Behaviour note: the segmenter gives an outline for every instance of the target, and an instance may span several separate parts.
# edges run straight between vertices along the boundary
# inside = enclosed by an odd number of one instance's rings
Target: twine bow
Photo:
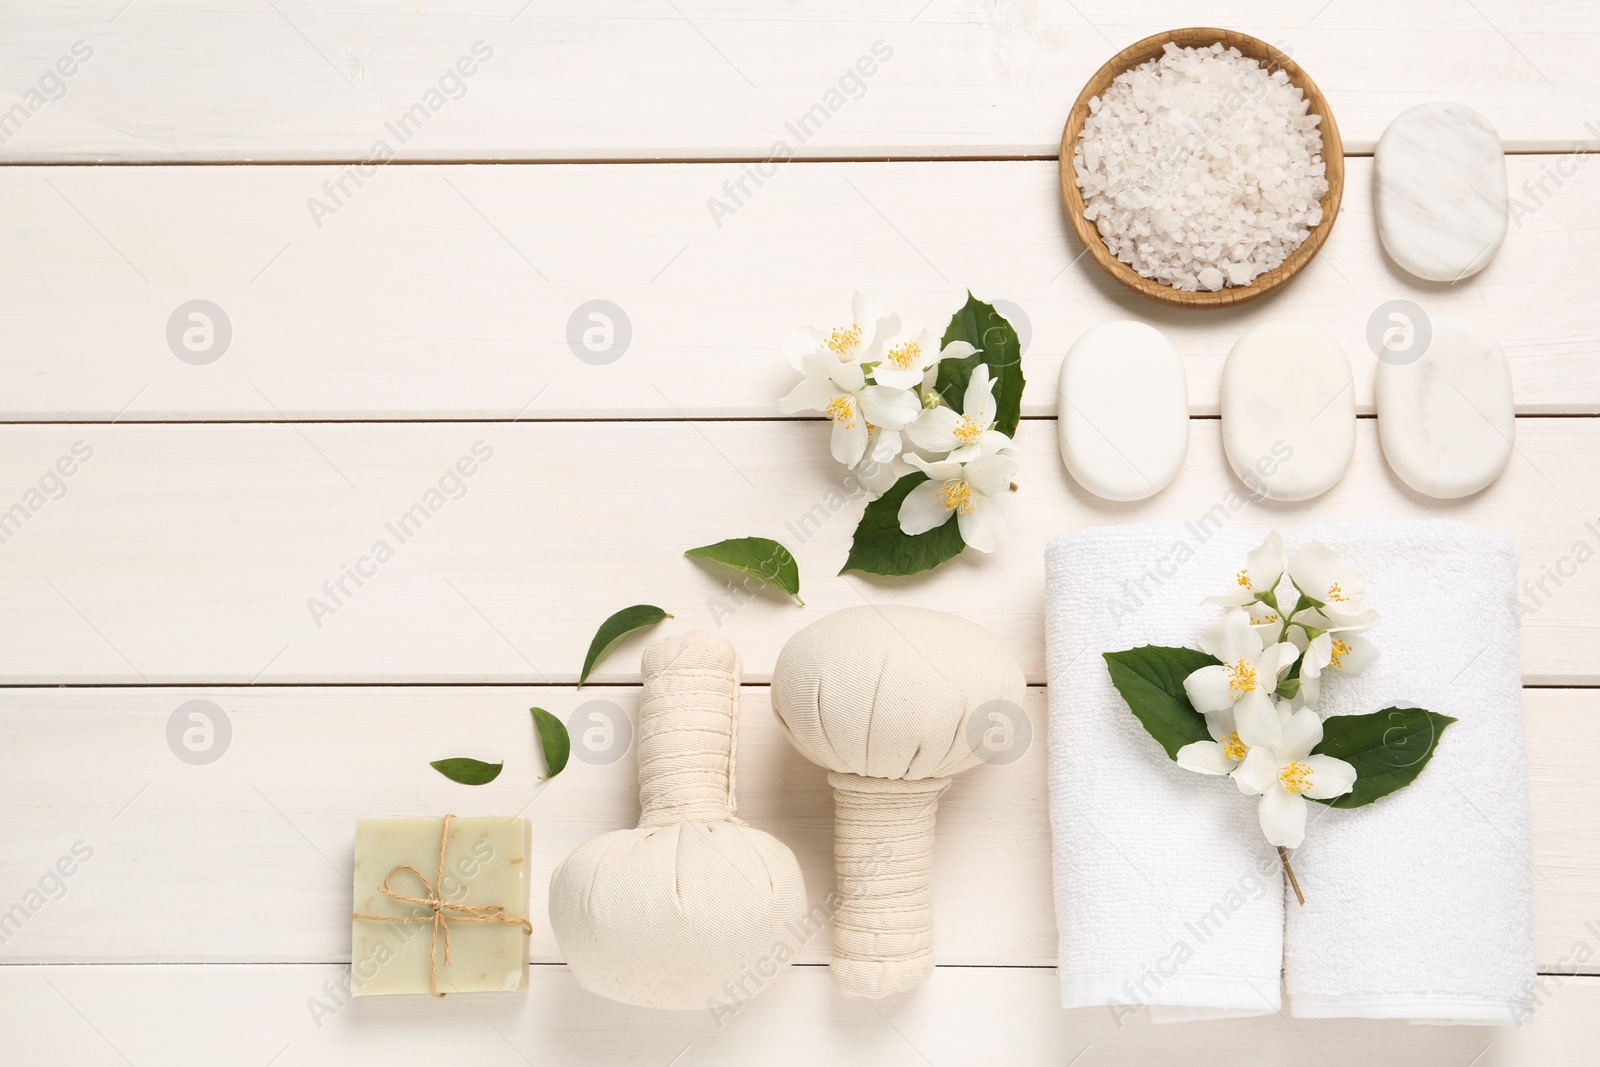
[[[453,815],[443,816],[437,882],[432,884],[416,867],[405,864],[397,865],[388,872],[379,888],[380,892],[392,899],[429,909],[433,926],[430,942],[430,993],[436,997],[445,997],[437,988],[439,938],[442,931],[445,947],[445,966],[451,964],[450,922],[520,924],[531,937],[531,923],[526,919],[507,916],[505,908],[499,905],[473,906],[452,903],[442,898],[449,828]],[[422,897],[405,895],[390,888],[389,882],[399,871],[409,871],[423,884],[426,894]],[[382,922],[411,922],[422,919],[420,915],[392,916],[353,912],[351,917]]]

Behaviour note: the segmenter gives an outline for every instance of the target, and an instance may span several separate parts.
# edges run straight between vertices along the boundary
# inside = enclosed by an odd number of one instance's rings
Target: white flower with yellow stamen
[[[807,377],[779,402],[779,410],[786,415],[806,411],[822,411],[832,422],[831,452],[836,461],[853,468],[866,454],[869,440],[869,425],[895,432],[894,450],[898,451],[898,433],[921,409],[919,400],[911,391],[867,384],[860,362],[841,362],[828,352],[812,352],[801,363]]]
[[[1304,629],[1297,627],[1291,630],[1291,640],[1302,649],[1300,694],[1308,704],[1317,704],[1320,694],[1320,683],[1325,672],[1336,671],[1351,675],[1358,674],[1378,658],[1378,651],[1375,645],[1360,634],[1377,622],[1377,613],[1370,609],[1340,621],[1335,621],[1311,608],[1296,615],[1296,622],[1320,632],[1308,640]]]
[[[1281,535],[1273,530],[1260,546],[1248,554],[1245,567],[1235,575],[1235,588],[1226,594],[1207,597],[1205,602],[1227,606],[1243,606],[1258,602],[1263,596],[1272,597],[1285,569],[1285,550]]]
[[[1260,796],[1258,820],[1269,844],[1287,848],[1298,847],[1304,839],[1307,799],[1328,800],[1351,792],[1358,773],[1350,763],[1330,756],[1310,754],[1323,738],[1322,720],[1309,706],[1292,713],[1286,700],[1276,706],[1276,740],[1251,734],[1249,727],[1239,732],[1249,752],[1231,775],[1243,793]]]
[[[941,349],[933,333],[925,329],[912,339],[889,345],[884,351],[873,372],[874,382],[895,388],[920,389],[928,371],[945,359],[964,359],[976,354],[977,350],[966,342],[955,340]]]
[[[1014,446],[1010,437],[994,429],[998,406],[993,394],[994,382],[990,377],[987,365],[980,364],[974,368],[963,397],[963,410],[960,414],[945,405],[925,410],[906,429],[906,434],[916,446],[930,452],[949,453],[948,460],[965,464],[985,454],[994,454]]]
[[[1310,542],[1295,552],[1289,561],[1288,570],[1295,587],[1330,619],[1336,621],[1361,615],[1361,602],[1364,592],[1364,580],[1359,572],[1343,565],[1337,552],[1320,542]]]
[[[1201,649],[1222,662],[1197,669],[1184,679],[1184,688],[1192,705],[1203,714],[1231,711],[1241,737],[1276,738],[1277,718],[1271,699],[1283,675],[1299,656],[1298,650],[1292,644],[1281,642],[1266,646],[1243,608],[1233,608],[1226,613],[1222,622],[1202,635],[1198,643]]]
[[[871,362],[877,359],[885,342],[900,331],[899,315],[889,313],[869,294],[857,292],[852,301],[853,322],[825,333],[815,328],[803,328],[790,335],[783,344],[784,354],[795,369],[804,370],[806,356],[819,352],[829,354],[841,362]]]
[[[950,459],[929,463],[913,453],[905,459],[929,476],[929,480],[914,487],[903,500],[898,515],[901,531],[912,537],[941,526],[955,515],[963,542],[970,548],[987,553],[996,550],[1005,539],[1006,523],[995,497],[1008,490],[1017,469],[1016,461],[1008,456],[982,455],[964,463]]]
[[[1216,775],[1230,774],[1245,758],[1249,748],[1238,735],[1233,709],[1210,713],[1205,716],[1208,731],[1214,740],[1193,742],[1180,748],[1175,761],[1184,768],[1200,773]]]
[[[1270,645],[1284,640],[1285,622],[1277,610],[1265,603],[1254,602],[1244,606],[1252,626],[1261,637],[1264,645]]]

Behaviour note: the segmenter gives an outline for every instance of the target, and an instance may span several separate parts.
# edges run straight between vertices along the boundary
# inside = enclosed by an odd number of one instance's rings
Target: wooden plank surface
[[[1236,0],[1229,2],[1079,0],[1069,4],[895,0],[866,7],[843,0],[819,4],[754,6],[734,0],[485,1],[430,5],[379,0],[282,0],[262,5],[208,5],[186,0],[76,0],[14,17],[0,47],[9,108],[42,91],[2,147],[5,158],[28,161],[363,160],[378,157],[377,142],[410,159],[767,158],[778,141],[798,156],[1054,155],[1067,109],[1094,70],[1129,43],[1165,29],[1206,24],[1245,32],[1290,49],[1330,98],[1350,151],[1369,151],[1390,119],[1416,102],[1453,98],[1483,111],[1516,150],[1596,143],[1600,76],[1591,57],[1599,41],[1585,0],[1411,0],[1403,5],[1369,0]],[[80,41],[92,54],[59,83],[37,84]],[[465,56],[472,74],[452,78]],[[399,124],[419,104],[413,126]]]
[[[1250,529],[1291,528],[1330,517],[1451,517],[1504,531],[1522,547],[1524,680],[1533,684],[1597,684],[1600,569],[1586,566],[1600,540],[1600,419],[1521,418],[1511,468],[1492,488],[1463,502],[1428,501],[1404,490],[1381,459],[1373,420],[1360,420],[1355,463],[1335,490],[1303,505],[1246,504],[1224,462],[1216,420],[1194,420],[1187,464],[1172,487],[1145,503],[1118,506],[1090,497],[1069,480],[1058,458],[1053,420],[1023,422],[1020,492],[1006,503],[1011,541],[990,558],[974,552],[917,581],[838,577],[863,500],[828,454],[822,422],[13,426],[0,429],[0,513],[20,502],[0,551],[0,595],[17,621],[0,644],[0,681],[9,684],[106,683],[573,682],[595,626],[626,604],[654,603],[677,615],[676,626],[712,629],[738,644],[751,682],[767,680],[779,648],[794,630],[834,609],[870,602],[915,603],[957,612],[989,628],[1010,646],[1032,682],[1044,681],[1042,549],[1049,536],[1085,526],[1160,520]],[[731,574],[681,557],[687,548],[745,534],[778,537],[798,556],[807,605],[735,586]],[[640,641],[604,661],[595,680],[635,682]],[[74,447],[93,450],[70,478],[45,477]]]
[[[941,329],[969,287],[986,299],[1010,301],[1026,338],[1027,414],[1054,414],[1060,359],[1082,331],[1113,318],[1138,318],[1166,330],[1186,360],[1192,412],[1216,414],[1222,361],[1245,329],[1274,317],[1304,317],[1331,332],[1351,358],[1360,410],[1372,411],[1369,320],[1395,299],[1475,319],[1499,338],[1512,365],[1519,412],[1600,412],[1600,303],[1593,298],[1592,267],[1600,252],[1600,157],[1510,159],[1512,187],[1537,181],[1558,162],[1573,175],[1519,219],[1489,268],[1456,287],[1415,282],[1385,260],[1371,214],[1371,160],[1351,159],[1345,205],[1328,244],[1303,275],[1278,295],[1237,309],[1190,313],[1157,305],[1121,288],[1094,265],[1064,226],[1053,162],[795,164],[782,169],[733,216],[713,220],[704,205],[740,165],[388,167],[357,188],[336,214],[312,220],[305,204],[341,172],[319,167],[0,168],[0,192],[14,218],[0,233],[0,420],[79,420],[771,417],[795,376],[777,346],[799,324],[839,325],[857,287],[876,292],[911,320]],[[204,366],[179,358],[191,300],[216,304],[231,333],[189,339],[217,356]],[[581,343],[593,300],[610,301],[614,333]]]
[[[349,960],[352,821],[362,816],[527,814],[534,826],[531,864],[532,960],[560,961],[543,906],[552,869],[585,839],[637,822],[637,779],[628,726],[637,715],[637,686],[574,689],[549,687],[117,688],[10,690],[0,707],[0,807],[11,813],[11,829],[0,843],[0,912],[25,896],[63,855],[80,858],[71,877],[49,881],[47,902],[4,927],[0,963],[305,963]],[[1024,709],[1033,724],[1033,741],[1015,764],[978,767],[959,776],[940,802],[935,877],[937,959],[945,965],[1053,966],[1056,956],[1056,925],[1050,885],[1044,689],[1034,687]],[[1525,690],[1534,822],[1536,950],[1541,971],[1600,973],[1600,959],[1575,947],[1595,941],[1592,887],[1600,880],[1600,832],[1590,815],[1600,804],[1600,781],[1587,771],[1600,757],[1600,691]],[[833,812],[825,775],[792,749],[776,724],[765,687],[746,687],[740,715],[739,814],[796,850],[814,903],[833,886]],[[541,786],[527,709],[534,704],[577,723],[574,760],[553,782]],[[426,765],[453,754],[507,762],[500,779],[479,789],[454,785]],[[199,725],[178,708],[208,700],[212,736],[196,739],[197,754],[169,738],[170,724]],[[826,930],[803,949],[800,960],[826,963],[832,942]]]
[[[1370,1067],[1379,1048],[1387,1063],[1435,1067],[1587,1064],[1600,1032],[1600,979],[1572,978],[1551,986],[1543,1008],[1522,1028],[1434,1027],[1395,1022],[1302,1020],[1277,1016],[1173,1026],[1152,1024],[1145,1014],[1120,1020],[1101,1009],[1060,1010],[1054,970],[940,967],[919,989],[877,1002],[836,996],[822,966],[794,967],[719,1029],[708,1012],[635,1010],[582,992],[564,968],[534,967],[527,995],[468,994],[431,1002],[410,998],[362,998],[329,1015],[311,1006],[328,1003],[346,969],[335,966],[78,967],[0,968],[0,993],[12,1011],[34,1023],[11,1037],[10,1050],[25,1063],[71,1062],[76,1067],[126,1067],[130,1063],[180,1067],[269,1062],[275,1067],[422,1062],[468,1063],[482,1067],[526,1067],[530,1064],[654,1065],[865,1064],[886,1067],[953,1067],[992,1062],[1025,1067],[1151,1067],[1294,1063]]]

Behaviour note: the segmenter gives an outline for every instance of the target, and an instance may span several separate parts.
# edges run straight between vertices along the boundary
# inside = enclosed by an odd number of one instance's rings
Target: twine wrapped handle
[[[506,916],[506,909],[499,905],[471,906],[451,903],[442,898],[449,827],[454,815],[447,814],[443,818],[439,857],[439,868],[436,882],[431,882],[416,868],[407,864],[396,865],[386,875],[378,890],[392,899],[429,909],[432,917],[432,928],[430,943],[430,993],[435,997],[445,997],[437,988],[439,937],[443,934],[445,949],[445,965],[451,962],[450,922],[520,924],[530,937],[532,930],[530,920]],[[390,881],[399,871],[408,871],[422,883],[426,893],[424,897],[408,896],[390,888]],[[351,917],[382,922],[410,922],[422,919],[420,915],[390,916],[353,912]]]

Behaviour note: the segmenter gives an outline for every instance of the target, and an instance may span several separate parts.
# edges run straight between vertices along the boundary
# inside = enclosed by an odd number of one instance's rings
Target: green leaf
[[[898,516],[901,504],[912,489],[928,479],[927,474],[919,471],[904,475],[881,497],[867,506],[854,534],[851,550],[840,574],[853,570],[883,576],[903,576],[929,570],[955,557],[966,547],[954,518],[934,529],[915,536],[905,534],[901,529]]]
[[[487,784],[499,776],[503,767],[503,763],[490,764],[472,758],[458,757],[433,761],[429,764],[440,773],[451,780],[461,784],[473,786]]]
[[[1176,759],[1178,751],[1190,742],[1211,740],[1204,717],[1191,705],[1182,683],[1188,675],[1205,666],[1219,664],[1219,660],[1203,652],[1180,647],[1144,646],[1139,648],[1103,654],[1114,685],[1150,735],[1164,748],[1169,758]]]
[[[996,429],[1008,435],[1014,434],[1020,417],[1021,398],[1025,385],[1022,368],[1020,342],[1014,327],[991,305],[980,301],[969,292],[966,304],[952,317],[940,344],[947,345],[953,341],[966,341],[980,351],[964,360],[947,359],[939,363],[934,387],[946,403],[958,413],[963,411],[964,395],[971,375],[979,363],[987,364],[991,378],[997,382],[994,392],[997,404]]]
[[[592,640],[583,665],[578,684],[580,689],[600,659],[604,658],[620,642],[631,633],[672,617],[661,608],[651,605],[635,605],[616,612],[602,623]]]
[[[804,607],[804,602],[799,595],[800,576],[797,563],[787,548],[774,540],[758,537],[745,537],[726,540],[685,551],[686,556],[710,560],[726,565],[780,587]]]
[[[1411,783],[1431,759],[1444,728],[1459,720],[1423,709],[1391,707],[1371,714],[1331,716],[1323,722],[1324,737],[1313,753],[1336,757],[1352,764],[1358,773],[1352,791],[1340,797],[1318,801],[1332,807],[1349,808],[1364,806]]]
[[[570,736],[564,723],[550,712],[533,706],[530,710],[540,742],[547,773],[539,778],[542,782],[559,774],[567,764],[570,754]]]

